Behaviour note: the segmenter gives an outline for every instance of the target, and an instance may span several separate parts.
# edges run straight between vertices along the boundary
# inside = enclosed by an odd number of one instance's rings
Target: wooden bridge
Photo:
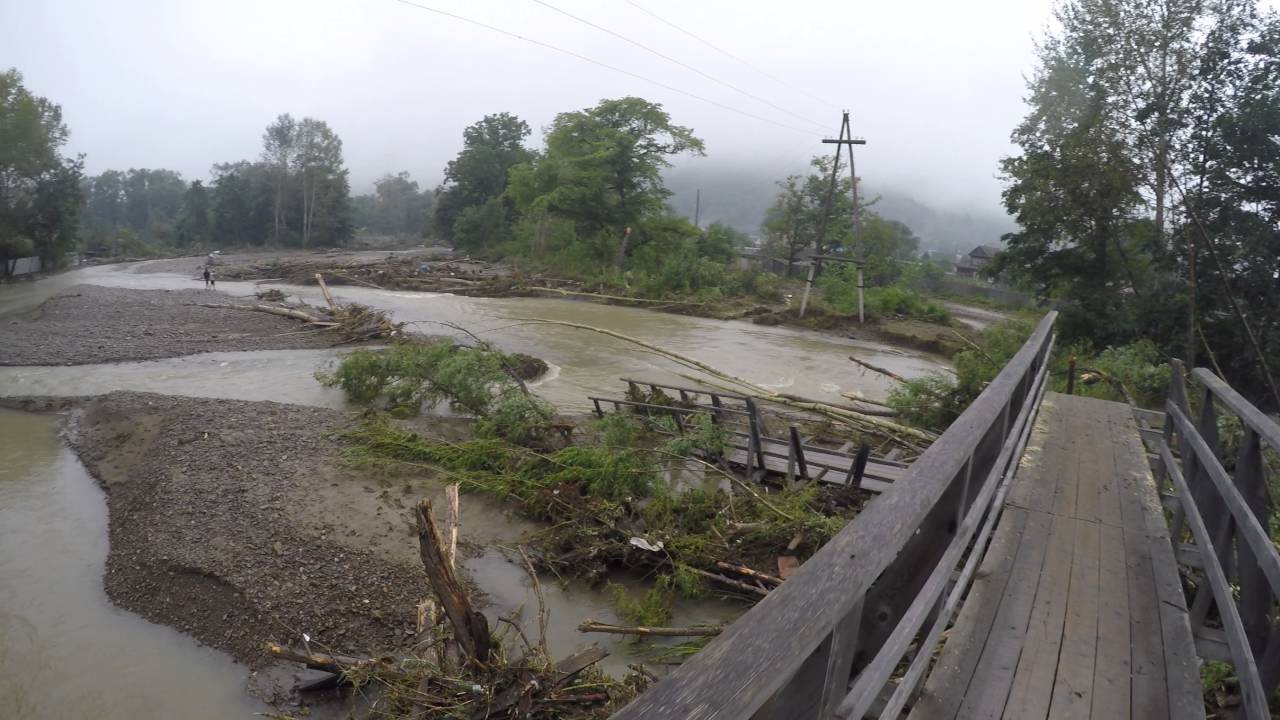
[[[1280,556],[1271,540],[1266,461],[1280,446],[1280,427],[1204,368],[1190,374],[1201,389],[1191,402],[1176,362],[1166,413],[1135,412],[1129,405],[1045,392],[1055,313],[1048,314],[1021,350],[952,426],[853,520],[788,579],[692,658],[613,717],[622,720],[646,718],[1205,718],[1199,667],[1206,660],[1230,662],[1240,687],[1237,717],[1269,718],[1268,700],[1280,677],[1280,635],[1274,618],[1280,591]],[[1161,431],[1145,427],[1153,419],[1164,423]]]
[[[604,417],[606,405],[616,411],[627,410],[652,416],[669,417],[682,433],[691,415],[704,414],[728,430],[729,440],[724,459],[729,463],[745,470],[747,477],[757,480],[768,474],[785,476],[788,481],[805,480],[842,485],[854,485],[873,492],[882,492],[902,477],[908,465],[889,457],[871,457],[868,449],[854,452],[849,441],[835,448],[812,445],[813,438],[803,438],[795,425],[790,427],[787,439],[770,438],[765,432],[760,410],[752,397],[727,391],[671,385],[650,381],[622,378],[628,387],[628,399],[589,397],[597,415]],[[653,400],[661,398],[663,402],[646,402],[635,399],[642,397]]]

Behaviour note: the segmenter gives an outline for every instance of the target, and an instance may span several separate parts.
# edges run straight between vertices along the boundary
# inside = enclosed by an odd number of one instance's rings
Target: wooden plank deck
[[[910,717],[932,720],[942,718],[1203,718],[1198,662],[1168,532],[1137,427],[1127,405],[1048,392],[1030,442],[1012,484],[989,550]]]

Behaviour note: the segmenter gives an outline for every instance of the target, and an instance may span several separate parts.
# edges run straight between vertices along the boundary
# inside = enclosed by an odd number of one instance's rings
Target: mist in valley
[[[999,158],[1012,150],[1007,137],[1022,111],[1023,75],[1033,65],[1033,36],[1049,21],[1050,2],[996,2],[968,8],[945,2],[869,6],[811,0],[797,3],[679,3],[668,0],[475,3],[317,0],[262,3],[175,4],[141,0],[106,7],[86,0],[46,3],[0,2],[0,65],[17,67],[31,91],[60,103],[70,134],[66,151],[84,155],[85,175],[139,168],[174,170],[185,182],[216,180],[213,166],[259,157],[264,128],[282,113],[323,120],[341,140],[352,195],[372,194],[376,179],[406,171],[422,192],[436,188],[462,145],[462,130],[488,113],[509,112],[528,123],[534,148],[558,113],[591,107],[604,98],[641,97],[658,104],[706,143],[706,157],[678,156],[668,173],[674,210],[692,217],[695,189],[703,190],[703,216],[755,234],[781,179],[806,167],[811,156],[830,150],[819,141],[836,133],[842,108],[852,111],[854,132],[869,142],[858,151],[858,170],[882,214],[908,223],[927,246],[949,249],[995,240],[1010,227],[1000,201]]]

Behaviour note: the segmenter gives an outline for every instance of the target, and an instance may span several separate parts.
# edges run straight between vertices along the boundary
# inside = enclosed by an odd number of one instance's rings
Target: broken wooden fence
[[[614,716],[616,720],[668,717],[702,720],[710,718],[862,718],[874,705],[881,716],[895,718],[913,694],[930,661],[930,652],[956,609],[997,520],[1009,476],[1026,444],[1044,386],[1056,312],[1049,312],[1016,355],[960,417],[889,487],[788,579],[669,676]],[[918,637],[918,647],[900,683],[888,683]]]
[[[902,477],[907,465],[890,459],[868,457],[867,453],[847,442],[839,448],[825,448],[813,445],[801,438],[798,429],[792,425],[787,439],[767,437],[756,400],[749,396],[708,389],[687,387],[623,378],[627,385],[629,398],[644,397],[639,388],[649,387],[650,397],[679,395],[679,404],[660,404],[628,399],[589,397],[598,416],[604,417],[606,405],[617,411],[627,408],[642,414],[672,417],[678,432],[685,433],[687,416],[699,413],[706,413],[713,422],[731,430],[730,446],[724,456],[728,462],[745,468],[746,477],[756,480],[769,473],[786,476],[789,481],[797,478],[847,486],[857,486],[873,492],[882,492]]]

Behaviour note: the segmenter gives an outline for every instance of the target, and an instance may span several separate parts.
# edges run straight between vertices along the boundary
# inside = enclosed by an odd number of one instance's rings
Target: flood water
[[[175,630],[150,623],[111,604],[104,591],[102,578],[108,547],[105,495],[57,435],[59,417],[0,410],[0,717],[33,720],[91,717],[107,720],[179,718],[205,719],[248,718],[266,708],[249,700],[244,691],[247,670]]]
[[[653,638],[641,646],[627,636],[603,634],[584,634],[577,631],[577,626],[586,620],[625,625],[630,624],[617,616],[614,588],[637,600],[653,585],[636,578],[619,575],[600,587],[587,587],[583,582],[559,583],[554,577],[543,574],[539,580],[548,617],[546,635],[548,651],[553,659],[564,658],[585,647],[596,643],[611,654],[598,664],[605,671],[616,677],[627,675],[627,665],[644,662],[668,647],[687,640],[680,638]],[[525,570],[509,560],[498,550],[488,550],[482,556],[463,562],[469,575],[485,593],[490,604],[483,611],[497,633],[506,632],[509,628],[505,623],[498,624],[498,617],[515,618],[528,639],[535,644],[539,641],[540,624],[537,591]],[[713,625],[730,623],[747,608],[743,605],[711,599],[690,599],[678,597],[673,604],[671,626]],[[513,638],[513,646],[519,646],[521,641]]]
[[[343,352],[335,350],[274,350],[243,352],[207,353],[153,361],[71,366],[32,366],[0,367],[0,394],[14,396],[49,396],[70,397],[96,395],[118,390],[148,392],[183,396],[255,401],[260,400],[333,408],[347,407],[342,390],[323,387],[314,377],[315,372],[332,364]]]
[[[622,376],[684,385],[695,372],[628,342],[591,332],[561,326],[526,323],[529,318],[565,321],[607,329],[693,357],[723,371],[773,389],[839,403],[843,391],[881,400],[891,388],[891,380],[863,370],[848,360],[849,354],[912,378],[944,367],[936,358],[890,346],[797,329],[674,315],[643,309],[548,298],[469,298],[445,294],[385,291],[353,286],[331,287],[336,299],[382,308],[420,332],[443,334],[454,332],[439,323],[450,322],[467,328],[508,351],[529,353],[548,362],[557,371],[537,387],[539,394],[564,410],[588,410],[587,395],[620,396]],[[94,393],[125,389],[217,397],[240,397],[229,378],[242,378],[244,383],[269,385],[250,378],[253,374],[272,375],[268,390],[289,396],[288,402],[333,406],[336,396],[320,388],[311,375],[334,356],[316,351],[279,353],[269,351],[254,353],[227,353],[215,362],[189,358],[142,363],[61,369],[0,370],[0,388],[20,381],[64,395],[70,385]],[[144,289],[175,289],[200,287],[193,279],[175,274],[138,272],[137,264],[86,268],[24,285],[0,288],[0,316],[31,310],[48,297],[77,283]],[[220,291],[248,297],[256,288],[274,287],[312,304],[323,304],[318,288],[269,283],[219,282]],[[266,370],[277,357],[310,366],[308,372]],[[35,391],[25,389],[3,394],[28,394]]]
[[[93,716],[107,718],[221,718],[246,716],[255,709],[244,696],[244,670],[179,633],[113,607],[103,592],[101,575],[108,547],[105,496],[56,436],[57,418],[0,411],[0,717],[44,718]],[[685,385],[694,372],[625,341],[567,327],[527,323],[526,318],[559,320],[604,328],[676,351],[758,384],[796,394],[839,402],[844,391],[882,399],[890,387],[884,377],[862,371],[847,359],[850,354],[908,377],[944,367],[933,357],[888,346],[794,329],[690,317],[568,300],[531,298],[492,299],[342,286],[331,288],[338,300],[381,307],[422,333],[450,333],[442,321],[467,327],[507,351],[528,353],[547,361],[553,370],[531,387],[563,410],[589,409],[588,395],[620,396],[622,376]],[[341,392],[320,386],[313,374],[332,365],[345,349],[210,353],[155,361],[82,366],[0,367],[0,395],[90,395],[120,390],[248,400],[264,400],[336,408],[346,407]],[[552,615],[547,640],[554,658],[596,641],[612,651],[603,667],[619,675],[637,658],[625,637],[577,634],[575,625],[586,619],[618,623],[611,591],[575,583],[563,586],[544,576],[541,586]],[[138,265],[92,267],[0,289],[0,317],[26,314],[53,295],[79,283],[143,289],[199,288],[200,282],[175,274],[137,272]],[[486,612],[492,621],[521,611],[525,633],[536,642],[538,606],[532,583],[522,568],[494,549],[464,563],[491,603]],[[711,600],[677,601],[673,622],[682,625],[724,623],[740,613],[741,607]],[[317,288],[267,283],[311,304],[323,303]],[[245,282],[219,282],[219,290],[245,297],[263,286]],[[636,580],[617,580],[626,593],[637,594],[647,585]],[[517,521],[494,514],[493,523],[509,522],[501,534],[517,532]],[[475,502],[466,501],[462,515],[478,521]],[[673,483],[700,482],[674,474]]]

